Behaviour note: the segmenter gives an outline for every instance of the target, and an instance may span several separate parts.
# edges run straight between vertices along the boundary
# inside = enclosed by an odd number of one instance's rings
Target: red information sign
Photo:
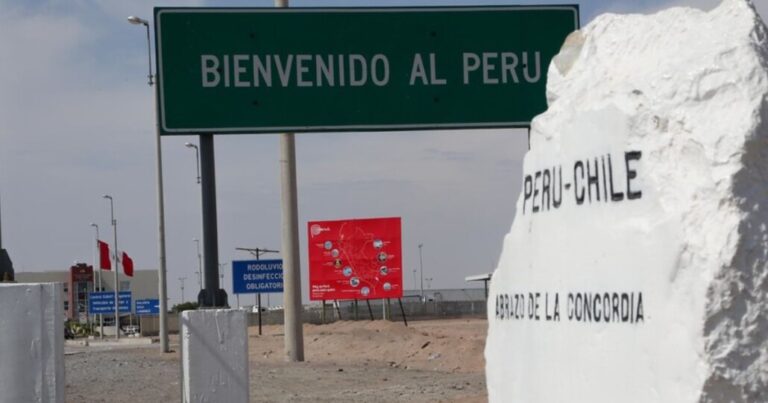
[[[308,224],[310,300],[377,299],[402,297],[401,218],[385,218],[356,219],[332,221],[312,221]]]

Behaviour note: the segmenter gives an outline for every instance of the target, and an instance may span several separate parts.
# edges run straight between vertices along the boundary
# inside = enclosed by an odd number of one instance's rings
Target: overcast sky
[[[2,200],[2,240],[18,271],[66,270],[72,262],[91,262],[94,232],[89,223],[98,223],[104,239],[112,243],[108,202],[100,197],[105,193],[114,196],[120,248],[132,255],[138,270],[157,268],[157,251],[153,93],[146,83],[147,60],[143,27],[129,25],[124,18],[133,14],[150,19],[153,5],[272,6],[272,1],[189,1],[145,2],[65,0],[0,0],[0,196]],[[307,300],[306,227],[307,220],[386,216],[403,217],[403,260],[405,289],[414,288],[413,270],[419,268],[418,243],[423,243],[424,278],[433,278],[431,288],[466,287],[464,276],[492,271],[500,253],[502,238],[511,225],[520,184],[522,158],[527,147],[526,133],[522,130],[436,131],[430,132],[297,134],[297,157],[303,293]],[[231,135],[215,137],[216,156],[220,262],[250,258],[234,247],[280,248],[279,136],[275,135]],[[194,152],[184,147],[186,141],[198,142],[193,136],[163,138],[169,296],[174,304],[180,297],[178,277],[187,276],[187,290],[196,290],[197,259],[193,238],[200,237],[200,192],[196,180]],[[652,12],[672,5],[685,4],[707,9],[718,3],[714,0],[662,1],[580,1],[582,26],[602,12]],[[293,6],[528,4],[532,2],[480,1],[314,1],[292,1]],[[230,292],[230,265],[226,266],[225,288]],[[540,4],[569,3],[560,0],[536,2]],[[768,8],[763,1],[759,6],[764,16]]]

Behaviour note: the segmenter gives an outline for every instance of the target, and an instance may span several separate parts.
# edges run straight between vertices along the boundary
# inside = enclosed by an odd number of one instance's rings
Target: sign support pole
[[[398,302],[401,310],[402,318],[403,316],[403,321],[406,327],[408,326],[406,316],[402,302],[402,298],[398,298]]]
[[[373,321],[374,319],[374,318],[370,304],[370,300],[366,299],[366,304],[367,304],[370,317],[370,320]]]
[[[340,306],[340,305],[338,301],[339,300],[335,300],[334,302],[336,306],[336,311],[338,316],[338,320],[343,320],[341,313]]]
[[[284,253],[284,308],[285,360],[292,362],[304,362],[303,330],[301,316],[302,309],[298,230],[297,191],[296,178],[295,139],[293,133],[282,133],[280,143],[280,149],[282,209],[282,249]],[[288,8],[288,0],[275,0],[275,7],[282,8]]]
[[[326,323],[325,314],[325,300],[322,300],[321,303],[321,323],[324,324]]]
[[[281,165],[282,209],[282,246],[284,262],[284,311],[285,359],[292,362],[300,362],[304,361],[303,333],[301,315],[302,308],[299,252],[296,171],[295,152],[295,139],[293,133],[283,133],[280,138],[281,150],[280,161]]]
[[[260,337],[262,334],[262,319],[261,298],[261,293],[257,293],[257,299],[258,319],[258,330]]]
[[[214,143],[213,135],[209,133],[199,135],[201,174],[202,206],[203,236],[204,266],[205,287],[198,296],[198,301],[201,307],[227,307],[227,293],[219,287],[219,283],[217,219],[215,173]]]

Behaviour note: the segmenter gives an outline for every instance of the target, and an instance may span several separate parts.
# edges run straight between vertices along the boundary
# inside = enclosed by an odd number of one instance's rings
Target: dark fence
[[[403,310],[407,320],[422,320],[452,318],[473,317],[486,318],[486,304],[485,300],[477,301],[439,301],[403,300],[401,309],[397,299],[393,299],[387,304],[387,300],[369,300],[370,306],[365,300],[351,301],[327,302],[324,310],[320,304],[307,307],[303,310],[303,322],[314,324],[332,323],[338,320],[381,320],[384,316],[385,308],[388,304],[389,319],[395,321],[401,321]],[[262,325],[283,324],[283,310],[262,311]],[[258,313],[252,313],[249,318],[249,325],[254,326],[258,325]]]

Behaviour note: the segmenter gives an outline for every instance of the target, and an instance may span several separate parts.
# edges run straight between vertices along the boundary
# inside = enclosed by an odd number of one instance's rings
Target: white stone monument
[[[214,402],[245,403],[249,401],[248,339],[247,328],[247,313],[241,310],[219,309],[203,309],[194,311],[186,311],[181,313],[182,373],[182,401],[194,403]]]
[[[0,288],[0,403],[35,402],[64,402],[65,385],[64,374],[64,319],[62,284],[55,283],[29,284],[1,283]]]
[[[524,160],[523,187],[512,226],[491,283],[489,302],[489,331],[485,353],[489,399],[498,402],[768,402],[768,54],[767,29],[747,0],[727,0],[710,12],[678,7],[651,15],[603,15],[569,37],[549,68],[547,90],[549,109],[533,121],[528,152]]]

